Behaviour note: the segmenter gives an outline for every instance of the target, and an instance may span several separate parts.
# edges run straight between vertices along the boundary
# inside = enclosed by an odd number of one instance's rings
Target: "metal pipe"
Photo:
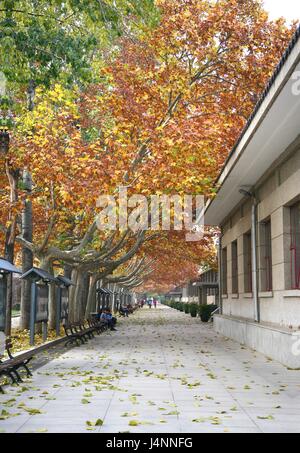
[[[258,283],[258,276],[257,253],[257,207],[258,203],[257,199],[253,196],[252,213],[251,229],[252,231],[252,287],[254,303],[254,318],[255,322],[260,322],[260,308],[259,304]]]

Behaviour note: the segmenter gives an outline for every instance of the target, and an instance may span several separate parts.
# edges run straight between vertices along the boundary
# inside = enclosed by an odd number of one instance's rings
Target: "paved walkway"
[[[33,378],[19,387],[6,387],[6,395],[0,395],[0,431],[21,433],[34,432],[150,432],[154,433],[233,432],[300,432],[300,371],[291,371],[259,354],[241,346],[214,333],[211,325],[205,325],[189,316],[161,306],[158,310],[145,308],[128,319],[122,320],[117,332],[106,333],[89,342],[86,346],[76,347],[56,356],[45,365],[35,372]]]

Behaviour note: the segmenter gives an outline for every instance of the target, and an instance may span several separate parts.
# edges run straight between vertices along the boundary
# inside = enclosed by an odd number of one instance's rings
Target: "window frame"
[[[253,293],[252,271],[252,233],[250,229],[249,231],[245,233],[243,237],[244,253],[244,292],[248,294]]]
[[[260,270],[260,277],[261,291],[266,292],[273,292],[273,267],[272,244],[272,230],[271,217],[260,222]]]
[[[225,248],[222,248],[222,295],[228,295],[228,262],[227,247],[223,247]]]
[[[290,208],[290,256],[291,264],[290,262],[291,270],[291,289],[300,289],[300,201],[295,202]]]
[[[232,271],[231,282],[232,280],[232,294],[239,294],[239,275],[238,270],[239,272],[238,265],[238,241],[236,240],[232,242],[231,247]]]

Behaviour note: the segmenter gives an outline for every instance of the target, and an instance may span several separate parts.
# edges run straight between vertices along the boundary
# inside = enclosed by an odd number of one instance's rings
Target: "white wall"
[[[271,217],[272,243],[272,259],[273,291],[269,293],[260,293],[260,303],[261,323],[273,323],[284,327],[296,329],[300,327],[300,291],[291,290],[290,240],[289,205],[296,201],[300,195],[300,149],[297,145],[268,176],[262,184],[256,188],[259,201],[258,210],[258,218],[259,222]],[[224,235],[222,241],[222,247],[227,246],[228,294],[223,300],[223,314],[230,316],[250,319],[254,319],[254,309],[253,296],[244,293],[244,261],[243,236],[251,227],[251,204],[248,200],[244,206],[239,206],[226,221],[223,226]],[[231,242],[237,239],[238,241],[239,295],[233,295],[231,281]]]

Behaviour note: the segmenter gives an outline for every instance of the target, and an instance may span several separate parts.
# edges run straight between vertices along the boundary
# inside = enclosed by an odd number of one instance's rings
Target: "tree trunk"
[[[84,314],[83,307],[85,308],[84,300],[85,296],[86,293],[87,295],[87,277],[86,272],[80,269],[77,269],[77,273],[76,284],[72,302],[74,308],[73,309],[74,316],[73,321],[77,322],[82,320]]]
[[[7,160],[6,163],[6,172],[10,187],[10,209],[9,213],[8,220],[10,224],[7,231],[5,239],[5,249],[4,253],[5,259],[12,263],[14,262],[14,252],[15,244],[16,228],[16,224],[17,220],[15,215],[12,210],[13,207],[17,201],[18,197],[18,172],[11,169]],[[7,336],[11,336],[12,303],[13,305],[13,283],[12,274],[7,275],[6,305],[5,332]]]
[[[49,324],[48,322],[49,329],[56,329],[57,311],[57,287],[55,283],[50,283],[49,286]]]
[[[88,273],[86,272],[85,272],[83,277],[82,286],[82,291],[80,303],[80,309],[81,307],[80,314],[80,320],[84,320],[85,319],[85,315],[87,303],[88,296],[90,284],[90,277]]]
[[[72,279],[72,267],[70,265],[66,264],[64,266],[64,276],[67,278]]]
[[[31,290],[31,282],[27,280],[23,280],[21,286],[21,314],[20,327],[22,330],[29,329],[30,323]],[[32,207],[32,203],[30,199],[25,199],[22,215],[22,237],[32,243],[33,235],[33,226]],[[23,274],[33,267],[33,255],[31,251],[25,247],[22,247],[22,269]],[[30,79],[27,89],[27,105],[28,111],[33,111],[34,107],[35,91],[35,82]],[[32,181],[30,173],[24,168],[23,175],[23,187],[30,196],[32,189]]]
[[[85,317],[87,320],[90,316],[90,313],[96,310],[96,284],[99,277],[95,274],[93,274],[90,279],[90,282],[88,295],[86,308],[85,313]]]
[[[41,259],[40,266],[40,268],[46,271],[52,275],[53,275],[53,271],[52,260],[48,257],[46,256]],[[49,316],[49,320],[50,318],[52,309],[51,302],[51,288],[54,284],[49,284],[49,297],[48,302]],[[35,332],[39,334],[43,333],[42,332],[42,323],[37,323],[35,326]],[[53,303],[56,304],[56,299],[54,299]]]
[[[113,293],[112,298],[112,312],[113,314],[116,310],[115,306],[116,304],[116,286],[118,285],[114,284],[112,286],[113,290],[112,288]]]
[[[74,283],[74,286],[71,286],[69,294],[69,322],[75,322],[76,316],[76,309],[75,296],[77,281],[78,272],[77,269],[73,269],[72,272],[71,278],[73,283]]]
[[[28,280],[22,280],[21,289],[21,318],[20,327],[22,330],[29,329],[30,321],[31,292],[31,282]],[[22,215],[22,235],[27,241],[32,242],[33,237],[32,218],[32,204],[30,200],[25,200]],[[23,274],[29,270],[33,267],[33,255],[31,251],[25,247],[22,247],[22,268]],[[28,172],[24,169],[23,176],[23,184],[26,190],[30,193],[32,187],[32,183],[31,178]]]
[[[56,293],[57,287],[55,283],[49,283],[49,316],[48,325],[49,329],[55,329],[56,327],[57,304],[57,300]],[[50,274],[54,276],[52,259],[46,256],[45,257],[45,258],[41,260],[40,267],[42,269],[48,272]]]
[[[11,334],[11,324],[12,316],[13,294],[13,280],[12,275],[11,273],[6,276],[6,296],[5,329],[5,333],[8,338]],[[8,246],[5,253],[5,259],[12,263],[13,263],[14,259],[14,247]]]
[[[78,270],[76,282],[74,297],[74,302],[73,300],[74,306],[74,321],[76,322],[80,321],[81,315],[81,302],[83,286],[84,275],[82,271]]]

